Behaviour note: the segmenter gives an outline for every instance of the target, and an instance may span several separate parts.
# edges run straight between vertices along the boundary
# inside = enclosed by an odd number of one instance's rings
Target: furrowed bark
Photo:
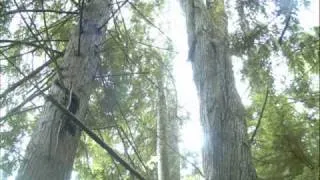
[[[247,131],[245,119],[245,111],[235,87],[231,59],[228,47],[227,17],[224,11],[224,4],[223,0],[216,0],[210,6],[205,6],[202,0],[179,0],[186,16],[187,29],[189,48],[190,46],[189,59],[192,64],[195,82],[200,100],[200,117],[204,132],[203,165],[206,180],[252,180],[256,179],[256,173],[251,160],[251,153],[247,138]]]
[[[75,27],[68,44],[64,57],[62,77],[53,84],[50,90],[50,95],[68,108],[79,120],[84,120],[88,105],[89,96],[93,87],[92,85],[99,60],[98,53],[99,51],[98,46],[105,38],[105,34],[104,30],[99,28],[109,16],[111,7],[108,0],[93,0],[83,8],[82,31],[79,33],[79,24]],[[65,119],[68,118],[60,109],[48,101],[45,106],[41,116],[37,123],[26,151],[24,161],[21,163],[17,178],[17,180],[49,180],[53,179],[66,180],[70,179],[73,164],[81,132],[76,126]],[[80,36],[80,44],[81,50],[79,55],[78,51],[79,34]]]

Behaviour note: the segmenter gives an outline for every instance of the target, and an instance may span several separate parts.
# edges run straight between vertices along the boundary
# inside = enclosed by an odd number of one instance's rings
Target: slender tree
[[[180,178],[180,161],[178,143],[178,133],[177,112],[176,103],[170,98],[172,95],[170,92],[166,91],[165,83],[165,73],[163,73],[164,68],[162,67],[160,71],[162,71],[158,79],[158,108],[157,131],[157,153],[159,158],[158,165],[158,180],[168,180],[172,179],[179,180]]]
[[[239,180],[249,180],[256,179],[256,173],[251,160],[250,146],[248,144],[245,119],[245,111],[235,87],[231,61],[228,46],[227,17],[225,12],[223,0],[209,1],[204,2],[200,0],[181,0],[180,2],[186,17],[189,51],[189,60],[191,61],[194,75],[194,79],[200,99],[200,117],[204,132],[203,167],[206,179],[209,180],[217,179],[222,180],[228,179]]]
[[[177,109],[175,100],[169,97],[167,97],[168,125],[166,126],[169,126],[167,134],[168,138],[167,139],[168,143],[167,147],[168,151],[168,156],[169,162],[168,166],[170,167],[169,170],[169,180],[171,179],[180,180],[180,160],[181,156],[179,150],[179,125],[177,117]]]
[[[167,146],[168,140],[167,141],[168,135],[168,115],[167,110],[166,99],[164,91],[164,86],[163,79],[162,75],[161,75],[158,80],[158,91],[159,105],[157,127],[157,153],[159,157],[158,166],[158,180],[165,180],[169,179],[169,167],[168,150]]]
[[[104,39],[105,35],[103,27],[108,19],[110,12],[110,4],[109,0],[93,0],[86,4],[82,3],[80,19],[80,23],[75,27],[66,50],[63,61],[61,76],[56,79],[50,90],[50,95],[62,104],[64,104],[79,120],[84,120],[87,111],[89,96],[92,89],[92,82],[94,78],[99,60],[98,52],[99,52],[98,46]],[[20,167],[17,179],[19,180],[62,179],[66,180],[70,178],[74,160],[81,132],[75,125],[65,119],[67,116],[54,105],[50,102],[47,102],[40,118],[34,131],[26,151],[24,161]]]

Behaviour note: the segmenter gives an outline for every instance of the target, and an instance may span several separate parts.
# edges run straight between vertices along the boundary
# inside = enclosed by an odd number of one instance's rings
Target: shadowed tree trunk
[[[70,38],[64,57],[62,67],[63,67],[62,76],[58,78],[52,86],[49,93],[54,98],[75,114],[78,119],[84,120],[87,111],[89,98],[92,88],[92,83],[94,79],[99,60],[98,53],[99,51],[98,46],[105,38],[104,28],[99,28],[107,21],[111,7],[108,0],[92,0],[83,8],[83,12],[80,36],[80,46],[78,46],[79,38],[79,24],[75,28]],[[67,116],[62,113],[58,108],[48,101],[45,106],[40,118],[35,128],[27,148],[24,160],[21,164],[18,174],[17,180],[69,180],[71,174],[74,160],[81,132],[72,122],[66,120]]]
[[[225,13],[223,0],[217,0],[213,2],[207,1],[206,5],[200,0],[179,0],[186,16],[189,51],[189,59],[192,64],[195,82],[200,100],[200,117],[204,132],[203,165],[206,180],[251,180],[256,179],[256,173],[251,160],[250,147],[247,142],[247,136],[245,118],[245,111],[235,87],[231,61],[228,49],[227,17]]]

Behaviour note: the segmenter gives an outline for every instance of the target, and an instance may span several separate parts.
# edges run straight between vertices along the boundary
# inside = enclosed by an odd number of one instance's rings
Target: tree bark
[[[166,99],[164,91],[163,79],[162,74],[161,74],[158,80],[158,96],[159,102],[158,107],[159,107],[158,111],[157,128],[157,153],[159,158],[158,165],[158,180],[169,180],[169,165],[168,156],[167,139],[168,119],[168,114],[167,110]]]
[[[227,18],[224,8],[224,2],[220,0],[204,4],[202,0],[179,0],[186,16],[189,50],[189,59],[192,64],[195,82],[200,100],[200,117],[204,132],[203,165],[206,180],[251,180],[256,179],[256,173],[252,163],[250,146],[248,144],[245,117],[245,111],[235,87],[231,61],[228,47]]]
[[[169,169],[169,180],[180,180],[180,162],[179,141],[179,130],[177,116],[177,109],[176,104],[173,99],[171,102],[169,97],[168,99],[167,97],[168,117],[168,125],[169,127],[167,131],[168,136],[167,139],[168,147],[167,145],[168,153],[168,157],[169,165],[168,163]]]
[[[99,60],[98,53],[99,51],[98,46],[105,38],[104,28],[100,28],[108,18],[111,7],[108,0],[93,0],[83,8],[82,23],[77,25],[72,34],[65,53],[62,66],[63,67],[62,76],[58,78],[52,86],[49,93],[54,98],[69,109],[79,120],[84,120],[87,111],[89,96],[93,88],[92,83],[94,79]],[[81,132],[72,122],[67,120],[67,116],[62,113],[58,108],[48,101],[45,106],[40,118],[35,127],[29,143],[26,150],[24,161],[21,163],[17,178],[17,180],[69,180],[71,174],[74,160]]]
[[[178,125],[176,117],[177,115],[176,104],[171,102],[175,100],[171,100],[168,94],[164,93],[166,92],[164,87],[163,76],[163,72],[158,80],[158,91],[159,105],[157,127],[157,153],[159,157],[158,168],[158,180],[180,180],[180,160],[178,144]]]

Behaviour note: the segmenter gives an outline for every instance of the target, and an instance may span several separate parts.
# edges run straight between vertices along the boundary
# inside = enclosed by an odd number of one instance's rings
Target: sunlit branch
[[[60,11],[48,9],[18,9],[14,10],[8,11],[4,13],[4,16],[12,14],[21,13],[19,12],[23,13],[27,12],[40,13],[50,13],[63,14],[76,15],[80,14],[76,11]]]

